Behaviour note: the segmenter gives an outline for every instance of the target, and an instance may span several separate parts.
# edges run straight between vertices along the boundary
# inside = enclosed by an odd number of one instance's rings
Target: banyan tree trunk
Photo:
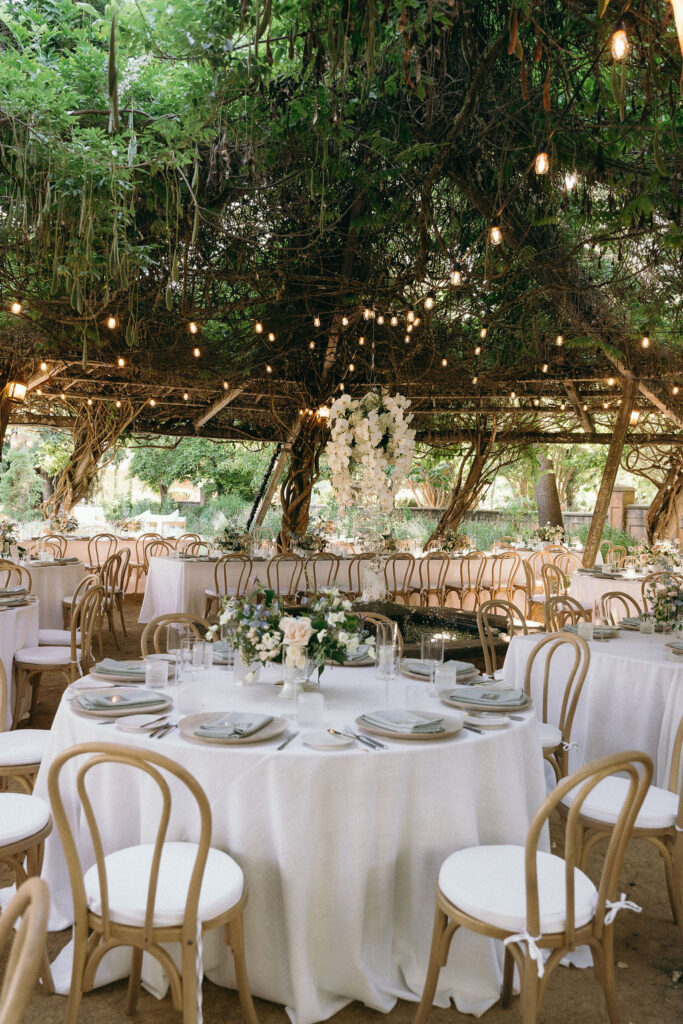
[[[494,430],[485,440],[480,436],[472,444],[469,451],[461,461],[456,480],[437,523],[425,546],[425,551],[442,536],[447,529],[456,532],[467,514],[475,507],[483,491],[490,481],[485,473],[487,463],[493,449],[496,435]],[[468,469],[465,475],[465,465]]]
[[[552,462],[543,454],[538,453],[541,474],[535,489],[539,525],[544,526],[548,524],[552,526],[563,526],[562,514],[556,479]]]
[[[85,497],[104,459],[113,457],[116,442],[138,413],[142,407],[123,400],[120,409],[115,410],[109,403],[97,402],[92,406],[82,404],[74,421],[73,434],[73,452],[69,463],[58,477],[53,494],[41,507],[46,519],[61,513],[70,513],[74,506]]]
[[[646,513],[646,527],[648,543],[652,544],[657,541],[678,535],[678,526],[683,504],[683,464],[677,462],[670,467]]]
[[[286,551],[290,549],[292,535],[302,536],[308,528],[310,507],[313,488],[319,477],[320,472],[319,463],[326,437],[325,428],[315,422],[302,423],[301,429],[292,446],[288,470],[281,487],[280,494],[282,509],[281,529],[278,544],[280,550]]]

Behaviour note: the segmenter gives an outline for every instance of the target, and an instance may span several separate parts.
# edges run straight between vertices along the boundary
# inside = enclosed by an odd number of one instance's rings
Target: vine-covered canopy
[[[412,402],[419,439],[437,445],[470,438],[472,429],[522,439],[603,440],[618,414],[624,380],[637,379],[632,425],[636,437],[678,442],[683,424],[681,322],[683,287],[681,56],[669,0],[517,0],[277,0],[122,0],[118,5],[70,0],[0,0],[0,324],[3,380],[28,383],[28,401],[11,415],[15,421],[71,425],[88,403],[106,402],[108,420],[121,415],[137,431],[286,441],[301,409],[313,418],[343,390],[359,395],[376,385],[406,394]],[[630,44],[625,59],[614,59],[609,45],[615,21],[623,20]],[[537,152],[547,153],[548,173],[536,174]]]

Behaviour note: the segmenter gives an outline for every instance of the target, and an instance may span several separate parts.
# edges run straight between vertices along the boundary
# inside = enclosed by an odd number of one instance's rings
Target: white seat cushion
[[[68,606],[72,605],[73,599],[73,595],[67,595],[69,596],[64,596],[62,599],[62,604]]]
[[[46,744],[50,735],[49,730],[22,729],[14,731],[0,732],[0,775],[3,766],[14,766],[26,764],[36,764],[41,762]]]
[[[144,925],[150,867],[154,848],[150,844],[122,849],[105,857],[111,920],[118,923],[139,926]],[[192,843],[171,842],[164,845],[161,859],[154,917],[155,926],[173,926],[182,924],[190,880],[196,857],[197,845]],[[212,848],[209,851],[199,899],[198,915],[201,922],[212,919],[236,905],[243,893],[244,879],[241,867],[227,854]],[[88,905],[92,911],[99,914],[101,910],[100,892],[97,867],[93,865],[83,876]]]
[[[50,811],[47,803],[38,797],[14,793],[0,793],[0,846],[6,846],[29,838],[42,830],[50,820]]]
[[[608,776],[596,785],[586,798],[582,805],[582,813],[586,816],[605,823],[614,824],[617,820],[627,794],[629,783],[627,779],[616,776]],[[678,795],[667,790],[652,786],[648,790],[635,822],[635,828],[660,829],[673,827],[677,816],[679,799]],[[572,806],[580,786],[566,794],[562,801],[563,805]]]
[[[515,933],[526,930],[526,899],[524,862],[525,850],[522,846],[501,845],[468,848],[452,854],[442,865],[439,876],[439,888],[446,898],[458,908],[487,924]],[[539,851],[537,855],[538,884],[541,930],[547,934],[561,932],[565,926],[565,862],[563,858]],[[575,869],[575,923],[578,928],[590,922],[594,915],[597,899],[597,890],[589,878],[579,869]]]
[[[70,646],[71,642],[71,634],[70,630],[52,629],[39,629],[39,646]],[[80,630],[76,631],[76,640],[80,645]]]
[[[552,750],[558,747],[562,742],[562,734],[560,730],[554,726],[543,722],[539,724],[541,739],[541,745],[544,750]]]
[[[46,646],[42,647],[25,648],[15,653],[14,659],[17,664],[27,664],[69,666],[71,658],[70,649],[62,646]]]

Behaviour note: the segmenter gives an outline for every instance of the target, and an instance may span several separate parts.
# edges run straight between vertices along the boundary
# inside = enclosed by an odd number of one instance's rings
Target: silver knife
[[[285,749],[290,742],[297,736],[299,735],[298,731],[292,733],[275,749],[279,750],[277,751]]]
[[[485,734],[485,730],[475,727],[466,723],[463,723],[463,728],[475,733],[483,735]]]

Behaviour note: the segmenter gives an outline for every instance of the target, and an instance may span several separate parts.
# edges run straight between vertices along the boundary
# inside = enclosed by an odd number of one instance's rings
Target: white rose
[[[279,623],[279,628],[283,635],[283,643],[289,647],[305,647],[308,643],[314,631],[310,621],[307,617],[282,616]]]

